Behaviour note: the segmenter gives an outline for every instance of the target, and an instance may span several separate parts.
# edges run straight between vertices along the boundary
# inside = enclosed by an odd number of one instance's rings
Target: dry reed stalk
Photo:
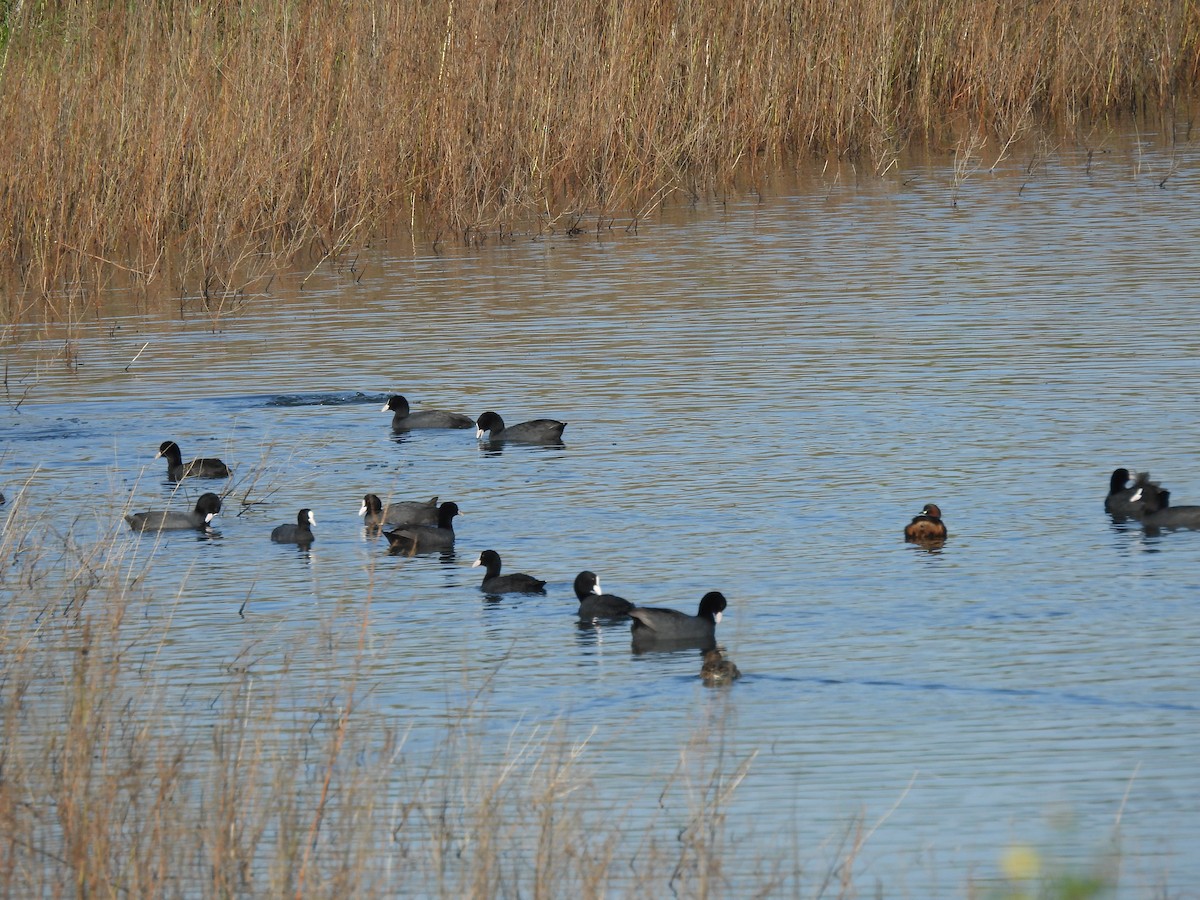
[[[0,194],[0,264],[17,274],[4,316],[10,319],[24,306],[74,285],[91,285],[90,295],[118,276],[140,285],[218,283],[228,292],[315,246],[314,263],[358,245],[385,220],[424,218],[429,233],[478,240],[540,218],[547,229],[588,218],[642,217],[671,192],[702,197],[746,171],[751,178],[798,154],[871,154],[878,168],[912,138],[955,143],[957,123],[1005,138],[1049,117],[1069,128],[1084,116],[1168,109],[1195,95],[1200,75],[1200,9],[1188,0],[1039,2],[763,0],[579,4],[341,3],[225,5],[99,5],[72,0],[59,4],[9,4],[3,20]]]

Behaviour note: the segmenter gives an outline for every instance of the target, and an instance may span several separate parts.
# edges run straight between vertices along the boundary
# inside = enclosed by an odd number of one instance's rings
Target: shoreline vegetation
[[[1043,128],[1068,134],[1123,117],[1187,119],[1200,83],[1200,6],[1190,0],[1033,2],[818,0],[674,3],[412,3],[102,4],[68,2],[0,4],[0,88],[5,98],[0,198],[0,271],[7,273],[3,321],[69,318],[115,280],[155,294],[217,298],[261,284],[303,255],[305,267],[345,256],[388,227],[436,244],[504,239],[506,235],[634,226],[665,201],[709,197],[804,158],[847,159],[883,175],[906,148],[991,140],[1001,147]]]

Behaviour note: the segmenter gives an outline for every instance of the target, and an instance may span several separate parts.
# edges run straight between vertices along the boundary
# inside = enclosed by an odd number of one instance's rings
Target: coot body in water
[[[438,509],[438,520],[436,525],[419,525],[405,526],[384,533],[389,543],[389,553],[408,555],[453,549],[455,538],[453,527],[453,518],[460,513],[457,504],[453,502],[443,502]]]
[[[580,603],[578,615],[581,620],[609,619],[627,617],[630,611],[635,608],[635,604],[619,596],[602,593],[598,578],[593,572],[586,570],[579,573],[574,582],[574,591]]]
[[[567,423],[551,419],[537,419],[506,427],[502,418],[493,411],[487,411],[476,419],[476,437],[492,443],[508,442],[536,444],[550,444],[562,442],[562,435]]]
[[[311,529],[316,524],[314,515],[309,508],[303,508],[298,511],[296,523],[279,525],[272,530],[271,540],[278,543],[293,543],[301,545],[307,545],[313,543],[314,535]]]
[[[436,525],[438,501],[436,496],[427,501],[397,501],[384,506],[377,494],[366,494],[358,515],[364,516],[364,524],[370,528],[377,528],[385,524],[397,526],[408,525]]]
[[[535,593],[544,592],[545,581],[524,573],[500,574],[502,565],[501,556],[495,550],[484,550],[471,567],[485,566],[486,570],[481,586],[482,591],[491,594],[516,593]]]
[[[228,478],[231,473],[225,463],[216,458],[196,458],[184,464],[180,448],[174,441],[163,441],[154,458],[166,457],[167,463],[168,479],[174,483],[188,477],[217,478]]]
[[[412,412],[406,397],[397,394],[390,398],[383,408],[382,412],[393,411],[392,430],[429,429],[463,429],[472,427],[475,423],[469,416],[444,410],[435,409]]]
[[[221,510],[221,501],[219,496],[213,493],[205,493],[199,497],[192,512],[170,511],[149,511],[134,513],[124,517],[133,531],[196,530],[207,531],[212,520]]]
[[[704,595],[700,602],[697,615],[691,616],[677,610],[660,608],[636,607],[628,613],[632,621],[631,631],[635,652],[644,649],[688,647],[707,649],[715,646],[715,629],[727,605],[726,598],[719,592],[713,591]]]
[[[1151,486],[1135,492],[1131,500],[1135,515],[1140,521],[1146,531],[1155,532],[1162,530],[1200,530],[1200,505],[1187,505],[1174,507],[1169,505],[1169,490]]]
[[[1137,473],[1130,485],[1131,474],[1127,468],[1118,468],[1111,474],[1109,491],[1105,499],[1105,510],[1115,519],[1119,521],[1148,515],[1167,505],[1160,498],[1161,487],[1152,481],[1148,472]],[[1139,495],[1137,501],[1133,499],[1135,494]]]

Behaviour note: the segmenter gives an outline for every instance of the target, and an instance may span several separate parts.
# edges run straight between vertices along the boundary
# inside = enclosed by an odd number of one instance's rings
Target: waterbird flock
[[[698,649],[703,653],[702,680],[708,686],[728,685],[740,676],[740,671],[716,646],[716,628],[728,603],[720,591],[710,591],[701,599],[695,616],[675,609],[643,607],[621,597],[603,592],[595,572],[583,570],[573,579],[580,621],[590,622],[629,620],[634,651]],[[414,555],[452,550],[455,543],[453,520],[461,512],[455,501],[440,502],[436,496],[424,501],[398,501],[384,505],[377,493],[365,494],[359,513],[369,534],[384,534],[390,554]],[[476,428],[476,439],[487,447],[507,442],[544,445],[561,445],[566,422],[543,418],[508,426],[494,410],[474,418],[437,408],[413,412],[405,396],[393,395],[382,410],[393,414],[391,426],[394,431]],[[1170,506],[1169,491],[1151,479],[1148,472],[1134,473],[1122,466],[1112,472],[1104,507],[1115,522],[1138,520],[1148,532],[1179,529],[1200,529],[1200,506]],[[221,497],[208,491],[199,497],[192,511],[150,510],[124,516],[133,531],[211,530],[211,523],[221,510]],[[496,550],[483,550],[472,565],[486,570],[479,589],[491,596],[506,594],[544,594],[546,581],[524,573],[502,573],[502,559]],[[187,478],[230,479],[232,470],[218,458],[196,458],[185,463],[178,443],[168,440],[161,444],[155,457],[167,460],[167,480],[175,483]],[[941,548],[949,536],[939,505],[927,502],[903,529],[904,540],[932,552]],[[316,517],[310,508],[300,508],[295,523],[278,524],[269,535],[273,542],[310,546],[315,540]]]

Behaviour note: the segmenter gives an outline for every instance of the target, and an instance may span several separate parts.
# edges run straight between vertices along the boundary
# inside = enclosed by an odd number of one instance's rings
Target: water
[[[994,879],[1005,847],[1028,843],[1068,870],[1084,870],[1109,850],[1119,820],[1123,897],[1200,884],[1199,696],[1195,676],[1200,533],[1151,535],[1109,522],[1101,507],[1112,468],[1150,469],[1182,504],[1200,497],[1195,381],[1200,362],[1200,193],[1194,144],[1167,149],[1149,139],[1093,158],[1084,149],[1015,157],[954,187],[950,165],[913,163],[882,179],[809,171],[714,207],[672,208],[640,229],[434,252],[384,244],[361,258],[359,273],[318,271],[302,291],[289,278],[229,315],[206,316],[196,307],[146,312],[116,296],[111,319],[79,326],[70,359],[55,338],[10,347],[0,478],[11,515],[54,515],[58,531],[81,543],[116,533],[146,572],[146,617],[171,626],[159,656],[173,712],[204,721],[242,666],[272,684],[286,678],[288,704],[311,712],[333,703],[368,616],[362,680],[371,714],[409,734],[413,754],[428,748],[486,681],[486,732],[495,743],[551,723],[583,741],[599,802],[627,804],[631,823],[653,818],[663,784],[698,728],[719,727],[731,759],[754,759],[728,810],[738,856],[788,857],[817,870],[838,856],[837,837],[858,819],[874,830],[855,858],[856,882],[891,896],[962,895],[971,879]],[[702,689],[696,652],[632,656],[626,627],[578,628],[570,582],[583,567],[597,571],[605,589],[645,604],[692,610],[707,589],[731,598],[718,638],[745,676],[728,692]],[[119,520],[122,510],[191,502],[209,483],[168,484],[156,447],[174,438],[185,456],[222,456],[237,474],[216,539],[131,537]],[[481,451],[469,431],[392,435],[380,406],[395,391],[421,406],[567,420],[564,447]],[[457,555],[396,559],[363,534],[356,512],[366,491],[392,499],[454,498],[461,507]],[[549,583],[545,597],[485,599],[470,563],[485,548]],[[938,553],[904,545],[901,528],[929,500],[941,504],[952,537]],[[317,513],[312,551],[272,545],[266,535],[305,505]]]

